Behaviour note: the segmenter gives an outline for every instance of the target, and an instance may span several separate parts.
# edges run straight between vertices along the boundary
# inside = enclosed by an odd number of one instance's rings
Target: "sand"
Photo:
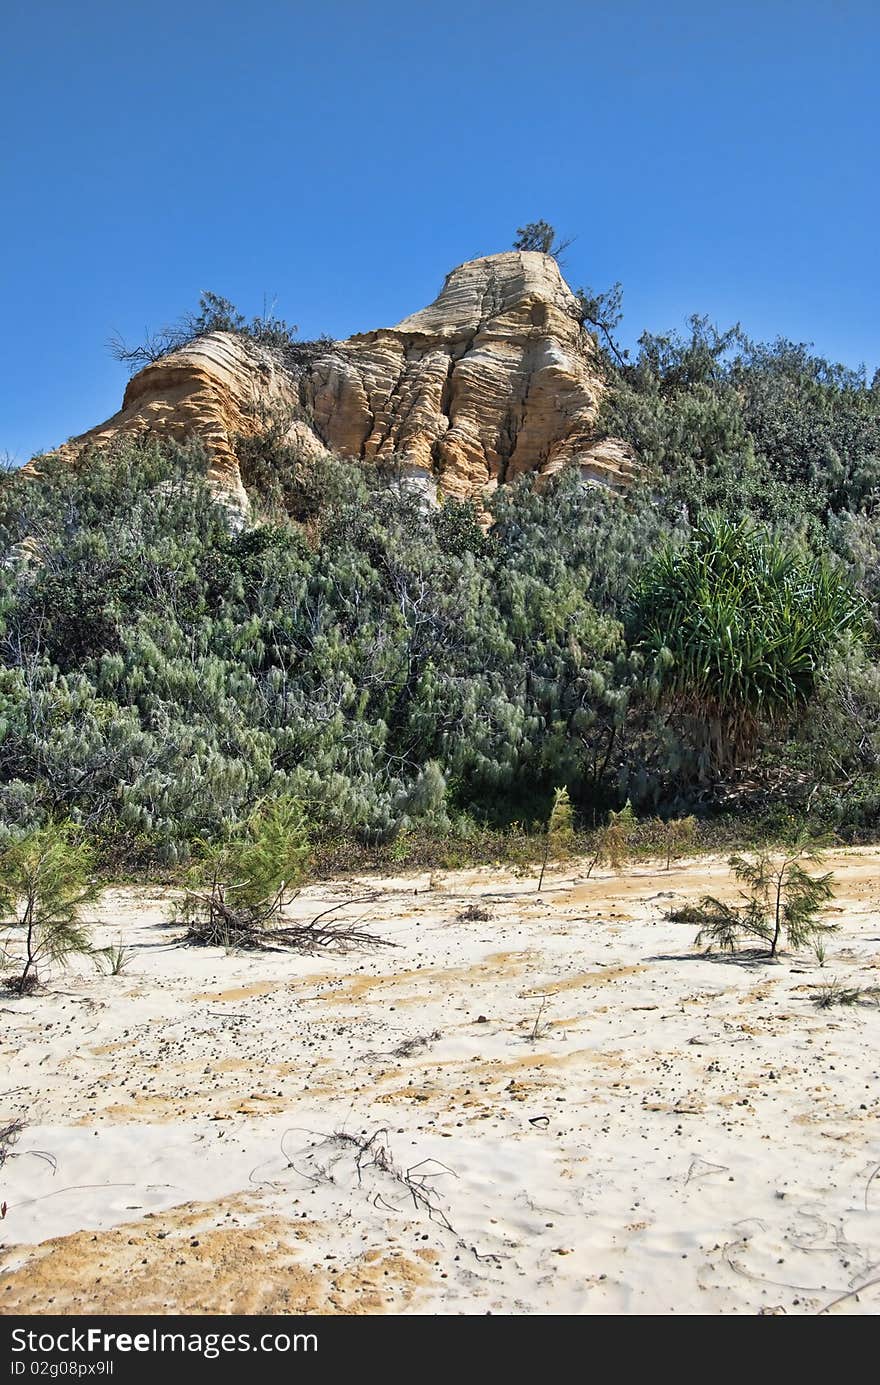
[[[122,939],[133,951],[122,975],[98,975],[89,964],[55,976],[40,995],[1,999],[0,1121],[21,1116],[26,1128],[0,1174],[0,1313],[814,1314],[874,1313],[880,1303],[880,1192],[880,1082],[880,1009],[815,1007],[818,988],[833,980],[852,986],[880,985],[880,922],[874,893],[880,851],[855,849],[830,858],[839,883],[824,967],[810,953],[771,964],[748,957],[706,958],[693,947],[693,928],[664,918],[671,905],[707,891],[731,892],[724,860],[638,866],[585,881],[582,861],[549,873],[539,896],[535,876],[497,868],[338,882],[307,888],[289,912],[308,919],[331,904],[397,946],[345,954],[239,953],[181,947],[167,920],[168,893],[132,887],[108,891],[96,915],[99,946]],[[489,918],[458,918],[473,903]]]

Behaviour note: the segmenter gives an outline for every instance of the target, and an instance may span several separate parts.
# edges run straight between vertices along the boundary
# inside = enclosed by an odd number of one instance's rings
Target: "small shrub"
[[[846,987],[837,982],[832,982],[819,988],[814,998],[814,1003],[821,1009],[827,1009],[836,1006],[880,1005],[880,987]]]
[[[783,939],[793,951],[817,944],[824,934],[834,931],[836,925],[827,923],[821,916],[823,908],[834,895],[832,873],[812,875],[803,868],[802,861],[819,863],[822,854],[816,845],[802,841],[781,857],[762,851],[753,862],[735,855],[729,862],[732,872],[748,889],[740,892],[742,904],[729,904],[712,896],[705,896],[695,911],[694,921],[700,923],[695,945],[707,943],[709,952],[714,947],[733,952],[744,938],[756,939],[768,946],[768,956],[775,959]]]
[[[263,934],[298,893],[309,857],[308,835],[301,807],[294,799],[282,798],[259,806],[239,833],[219,843],[200,842],[201,855],[190,871],[180,912],[187,926],[186,940],[192,943],[230,948],[250,948],[264,946]]]
[[[607,824],[600,830],[597,836],[594,855],[587,871],[588,879],[596,865],[606,862],[614,872],[620,870],[628,858],[633,835],[638,825],[637,820],[628,799],[623,808],[618,811],[610,810]]]
[[[516,237],[513,243],[513,249],[523,251],[535,251],[553,256],[557,258],[571,245],[573,239],[558,240],[555,228],[543,219],[517,228]]]
[[[456,915],[456,922],[486,922],[491,920],[493,916],[491,910],[480,904],[474,903],[469,905]]]
[[[0,942],[4,957],[11,957],[19,938],[24,952],[21,972],[6,984],[17,993],[26,994],[40,983],[40,967],[53,964],[64,966],[72,956],[92,954],[89,933],[80,920],[82,908],[97,897],[98,887],[92,878],[93,858],[91,849],[69,824],[51,823],[22,837],[0,854],[0,917],[4,920]]]
[[[670,921],[699,927],[704,917],[701,904],[685,903],[669,911],[665,917]]]
[[[538,885],[538,893],[541,889],[547,864],[552,852],[556,860],[570,856],[574,842],[573,813],[567,787],[555,789],[553,802],[547,823],[545,845]]]
[[[694,815],[678,819],[670,819],[665,825],[666,853],[666,871],[670,870],[672,860],[683,854],[687,848],[694,842],[697,826],[697,821]]]
[[[98,950],[95,954],[96,958],[105,964],[110,975],[117,976],[125,971],[134,953],[132,948],[124,944],[120,940],[115,944],[109,945]]]

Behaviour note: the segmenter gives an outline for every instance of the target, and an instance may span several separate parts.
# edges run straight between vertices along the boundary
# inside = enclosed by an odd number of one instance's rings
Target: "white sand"
[[[880,1272],[880,1178],[868,1184],[880,1160],[880,1011],[868,1007],[816,1009],[815,988],[831,979],[862,986],[880,983],[880,926],[874,888],[880,852],[865,849],[836,856],[838,922],[823,970],[810,954],[773,965],[706,959],[693,950],[693,928],[663,920],[671,901],[729,888],[723,860],[665,870],[644,866],[584,883],[576,866],[550,876],[538,897],[533,876],[492,869],[312,887],[290,912],[308,918],[335,900],[351,900],[342,917],[360,918],[364,894],[380,891],[366,924],[398,947],[343,955],[241,954],[177,947],[160,894],[135,888],[111,891],[100,908],[99,945],[122,939],[136,950],[124,975],[98,977],[91,968],[57,976],[43,994],[1,1001],[0,1119],[21,1116],[27,1127],[0,1176],[0,1312],[342,1312],[635,1314],[814,1313]],[[840,1303],[834,1313],[876,1313],[880,1284]],[[458,922],[460,910],[477,900],[491,911],[489,922]],[[379,1164],[335,1133],[369,1140]]]

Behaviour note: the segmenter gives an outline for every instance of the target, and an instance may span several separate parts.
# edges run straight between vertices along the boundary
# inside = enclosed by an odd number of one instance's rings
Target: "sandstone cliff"
[[[585,479],[618,488],[632,477],[635,459],[623,442],[597,437],[596,419],[603,386],[595,344],[577,321],[577,303],[552,257],[534,252],[509,252],[469,261],[451,272],[435,302],[392,327],[361,334],[332,345],[306,368],[294,369],[276,352],[229,333],[212,333],[144,368],[129,382],[121,410],[108,421],[63,446],[61,455],[75,455],[84,445],[105,443],[121,432],[154,430],[176,437],[197,434],[206,442],[214,485],[233,500],[246,504],[233,448],[236,435],[256,433],[281,411],[300,446],[361,458],[398,457],[429,484],[454,497],[476,496],[527,471],[548,475],[572,461],[580,465]]]

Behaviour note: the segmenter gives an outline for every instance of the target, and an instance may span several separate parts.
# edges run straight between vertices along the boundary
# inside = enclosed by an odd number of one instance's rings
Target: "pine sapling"
[[[707,941],[709,952],[714,947],[733,952],[744,937],[755,938],[765,944],[770,958],[776,958],[783,943],[795,951],[820,945],[824,936],[837,928],[821,915],[834,894],[833,873],[811,874],[804,867],[804,862],[817,864],[823,859],[818,845],[802,838],[782,856],[763,851],[752,862],[740,856],[731,857],[729,864],[735,878],[747,887],[740,891],[741,904],[728,904],[712,896],[705,896],[693,914],[701,925],[695,941],[698,946]]]
[[[99,889],[92,877],[93,855],[89,846],[70,824],[53,822],[31,832],[9,846],[0,857],[0,917],[3,936],[0,944],[4,958],[16,957],[23,970],[10,985],[21,994],[34,989],[40,982],[40,968],[50,964],[65,965],[73,955],[92,955],[90,936],[80,917],[83,907],[98,897]]]
[[[683,853],[692,843],[696,834],[697,824],[696,818],[691,815],[684,818],[668,820],[665,825],[666,859],[666,871],[670,870],[672,861]]]
[[[545,845],[537,892],[541,890],[545,872],[551,853],[555,859],[563,859],[570,855],[574,839],[573,812],[567,787],[563,786],[554,790],[554,796],[545,831]]]
[[[630,845],[633,833],[637,825],[637,820],[628,799],[623,808],[617,812],[610,810],[607,823],[599,830],[596,841],[596,849],[587,871],[586,878],[590,878],[594,868],[604,861],[615,871],[620,870],[628,858]]]
[[[279,919],[283,911],[299,891],[310,854],[307,830],[301,806],[290,798],[280,798],[259,805],[242,829],[220,842],[199,842],[200,856],[189,873],[180,912],[188,927],[187,941],[224,947],[261,946],[260,933]]]

